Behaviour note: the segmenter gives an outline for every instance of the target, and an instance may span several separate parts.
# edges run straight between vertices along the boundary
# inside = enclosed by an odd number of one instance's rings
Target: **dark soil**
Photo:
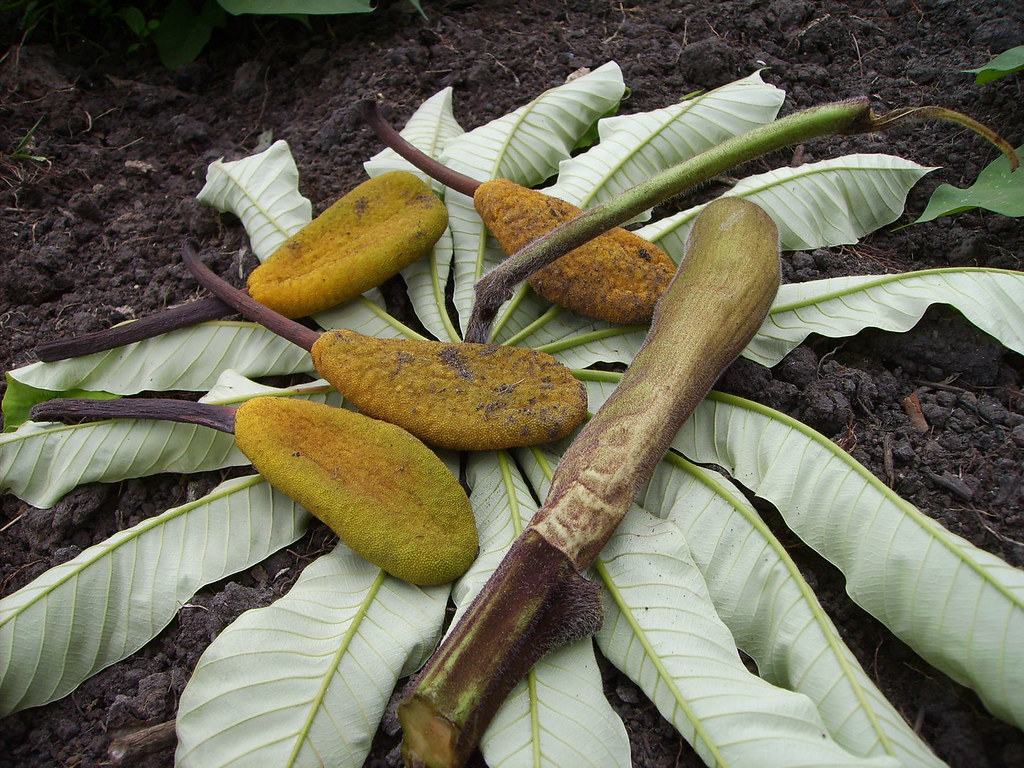
[[[0,156],[0,362],[6,370],[32,361],[36,342],[99,329],[191,298],[198,290],[178,260],[180,244],[188,237],[221,254],[216,269],[224,274],[244,250],[244,232],[195,200],[211,160],[248,155],[264,131],[289,142],[317,213],[361,178],[361,162],[379,149],[352,106],[365,93],[380,94],[398,124],[423,100],[448,84],[454,86],[456,116],[467,129],[506,113],[580,68],[618,60],[631,91],[626,111],[664,107],[692,90],[720,85],[767,64],[766,78],[789,91],[785,111],[866,93],[879,108],[934,103],[961,109],[1021,143],[1021,79],[1012,77],[981,87],[961,71],[1024,41],[1024,14],[1018,1],[912,0],[729,0],[713,3],[654,0],[634,2],[424,0],[426,21],[405,2],[390,3],[370,16],[314,21],[312,32],[289,20],[235,18],[195,63],[167,72],[148,48],[126,54],[131,40],[114,33],[57,36],[40,28],[21,46],[9,19],[0,19],[5,56],[0,66],[0,151],[9,154],[40,119],[31,152],[47,162]],[[772,371],[741,360],[728,371],[719,387],[779,407],[839,441],[899,493],[960,535],[1018,566],[1024,565],[1024,363],[951,310],[936,307],[908,334],[865,332],[850,340],[811,339]],[[295,546],[227,582],[202,590],[169,628],[135,655],[95,676],[65,699],[0,721],[0,767],[107,766],[109,741],[120,733],[173,719],[179,695],[206,644],[238,614],[283,595],[305,562],[330,548],[332,537],[320,526]],[[846,598],[836,571],[794,540],[792,550],[865,668],[943,759],[956,766],[1024,766],[1024,735],[986,714],[975,696],[932,669]],[[8,594],[93,543],[212,486],[219,477],[159,477],[73,491],[54,510],[38,511],[5,494],[0,513],[0,594]],[[958,265],[1022,269],[1023,223],[984,212],[970,212],[922,226],[876,233],[856,247],[785,255],[785,280]],[[805,162],[847,151],[888,151],[943,168],[925,179],[909,197],[907,222],[919,213],[938,182],[966,185],[996,155],[985,143],[949,124],[924,124],[883,137],[812,143],[801,150]],[[608,694],[628,725],[637,766],[699,765],[698,758],[631,683],[607,668]],[[396,735],[382,731],[368,765],[395,764]],[[172,766],[173,744],[129,764],[151,768]],[[928,429],[914,428],[902,403],[916,392]],[[757,163],[756,171],[794,160],[789,152]]]

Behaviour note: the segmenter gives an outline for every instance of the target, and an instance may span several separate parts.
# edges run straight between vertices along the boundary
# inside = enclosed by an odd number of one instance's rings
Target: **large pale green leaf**
[[[374,335],[384,338],[423,338],[387,312],[384,300],[379,289],[374,288],[360,296],[334,308],[319,313],[313,318],[320,326],[326,329],[344,328],[353,330],[366,335]]]
[[[774,120],[785,98],[785,92],[762,81],[759,71],[751,75],[668,107],[647,112],[604,118],[599,123],[599,143],[584,153],[562,161],[556,183],[544,191],[583,208],[608,200],[662,170],[685,160],[723,141]]]
[[[207,427],[163,421],[131,419],[95,422],[73,425],[28,422],[14,432],[0,435],[0,490],[8,490],[30,505],[45,508],[53,506],[67,493],[79,485],[91,482],[113,482],[165,472],[195,472],[247,464],[247,460],[235,446],[233,436]]]
[[[392,578],[341,544],[306,567],[288,594],[268,607],[248,611],[233,623],[207,648],[180,700],[177,722],[178,744],[175,763],[179,768],[254,765],[294,768],[330,765],[334,768],[361,767],[398,678],[411,673],[423,663],[440,636],[449,589],[445,586],[426,589]]]
[[[298,190],[298,170],[287,143],[280,139],[263,152],[232,162],[216,161],[209,166],[206,184],[197,196],[199,200],[223,212],[231,212],[241,220],[249,236],[253,252],[261,262],[271,254],[289,237],[308,223],[312,217],[312,205]]]
[[[903,766],[937,767],[943,765],[886,699],[849,650],[787,552],[736,486],[717,473],[697,466],[670,452],[657,469],[639,501],[648,512],[673,521],[680,527],[696,563],[706,581],[716,611],[732,633],[739,648],[755,660],[760,676],[773,684],[805,694],[813,700],[827,728],[839,744],[852,753],[860,756],[895,755]]]
[[[736,183],[726,194],[746,198],[764,208],[773,218],[779,229],[782,250],[799,250],[855,243],[866,234],[895,221],[903,211],[907,194],[917,181],[933,169],[895,156],[880,154],[850,155],[795,167],[787,167],[748,177]],[[638,234],[658,244],[678,261],[682,257],[686,237],[692,222],[705,206],[700,205],[638,229]]]
[[[507,178],[526,186],[538,184],[554,173],[560,161],[568,157],[576,142],[597,119],[618,103],[624,91],[621,71],[615,63],[608,63],[588,74],[545,92],[523,107],[473,130],[446,140],[441,159],[443,163],[480,181],[496,178]],[[464,329],[472,303],[474,282],[487,270],[504,258],[497,246],[488,247],[486,230],[470,199],[456,192],[448,191],[445,197],[454,243],[454,302]]]
[[[682,428],[673,445],[693,461],[723,466],[737,481],[777,507],[791,530],[845,573],[849,595],[930,663],[957,681],[974,688],[987,707],[1001,719],[1024,727],[1024,654],[1024,573],[950,532],[897,495],[834,443],[797,421],[756,403],[714,393]]]
[[[595,566],[604,583],[605,620],[596,637],[601,651],[643,689],[666,719],[673,723],[709,766],[762,766],[899,766],[893,757],[858,758],[844,750],[830,737],[812,701],[804,695],[775,687],[748,671],[739,656],[731,633],[718,617],[700,572],[691,559],[684,537],[674,523],[656,519],[634,507],[602,552]]]
[[[895,274],[840,277],[781,286],[769,314],[756,336],[744,351],[744,356],[769,366],[774,365],[812,333],[834,338],[851,336],[868,327],[900,332],[908,330],[918,322],[928,307],[936,303],[950,304],[971,322],[1014,351],[1024,354],[1024,310],[1021,299],[1024,294],[1024,273],[996,269],[959,267]]]
[[[605,698],[590,638],[560,648],[546,655],[511,692],[482,737],[481,749],[490,768],[538,768],[542,766],[592,766],[596,768],[627,768],[631,764],[628,738],[622,723]],[[460,617],[538,507],[526,483],[507,453],[471,453],[467,470],[481,541],[481,554],[468,573],[459,580],[453,593]]]
[[[299,538],[311,516],[256,475],[225,482],[202,498],[168,510],[87,549],[70,561],[49,570],[23,588],[0,600],[0,716],[61,698],[93,674],[141,648],[174,618],[178,610],[200,587],[247,568]]]
[[[126,395],[147,391],[206,391],[216,384],[221,371],[228,368],[250,377],[313,372],[312,360],[306,351],[253,323],[217,321],[197,325],[110,350],[50,363],[38,362],[9,372],[9,380],[34,387],[60,392],[77,388]]]

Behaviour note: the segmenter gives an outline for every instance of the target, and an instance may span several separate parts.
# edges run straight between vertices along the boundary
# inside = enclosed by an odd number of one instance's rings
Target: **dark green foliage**
[[[133,38],[123,47],[126,54],[150,44],[154,45],[165,67],[174,69],[197,58],[209,42],[215,29],[226,27],[233,16],[243,14],[269,15],[294,19],[307,24],[306,15],[335,15],[371,12],[374,8],[369,0],[215,0],[0,0],[0,18],[7,15],[8,33],[16,31],[22,42],[44,28],[56,39],[72,35],[105,44],[123,32],[126,25]],[[423,15],[420,0],[410,0],[411,4]]]

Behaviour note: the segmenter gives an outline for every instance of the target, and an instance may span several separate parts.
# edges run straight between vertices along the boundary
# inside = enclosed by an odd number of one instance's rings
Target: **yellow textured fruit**
[[[588,317],[624,324],[650,322],[655,305],[675,273],[676,265],[666,253],[650,242],[622,228],[614,228],[568,253],[533,274],[527,281],[536,292],[551,302],[568,308]],[[513,254],[529,243],[582,212],[572,204],[503,179],[481,183],[474,196],[474,204],[479,214],[506,254]]]
[[[485,450],[531,445],[560,439],[574,430],[585,419],[587,402],[585,387],[571,375],[571,371],[548,354],[529,349],[495,345],[375,338],[344,329],[325,332],[314,344],[311,352],[317,371],[365,414],[400,425],[426,442],[441,447],[460,450]]]
[[[470,502],[458,480],[432,450],[402,428],[358,413],[308,401],[274,397],[258,397],[241,405],[235,415],[235,438],[239,447],[268,482],[321,519],[354,551],[394,576],[422,586],[443,584],[463,575],[477,555],[478,537]]]
[[[344,196],[283,244],[263,263],[250,274],[247,284],[251,297],[289,318],[307,316],[347,301],[380,284],[427,252],[444,232],[448,220],[446,207],[422,180],[410,173],[395,170],[361,184]]]

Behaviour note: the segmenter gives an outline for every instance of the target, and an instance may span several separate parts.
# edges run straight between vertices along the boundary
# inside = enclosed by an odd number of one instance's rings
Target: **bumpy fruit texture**
[[[384,174],[361,184],[340,199],[282,245],[262,264],[251,273],[247,283],[251,297],[290,319],[307,316],[345,302],[380,284],[426,253],[444,232],[448,219],[446,207],[425,183],[411,173],[397,171]]]
[[[667,254],[655,245],[622,228],[614,228],[568,253],[532,275],[527,281],[537,293],[553,303],[573,310],[588,317],[625,324],[650,322],[655,305],[674,274],[676,266]],[[503,179],[481,183],[473,197],[476,209],[506,254],[510,255],[583,211],[572,204]]]
[[[524,348],[479,344],[375,338],[344,329],[325,332],[310,350],[317,370],[363,413],[399,425],[426,442],[445,448],[460,450],[487,450],[532,445],[560,439],[574,430],[585,419],[587,402],[585,387],[571,375],[571,371],[548,354]]]
[[[464,574],[476,557],[478,536],[469,500],[460,483],[433,451],[402,428],[353,412],[308,401],[264,396],[245,402],[235,413],[235,442],[269,483],[322,519],[352,550],[396,577],[423,586],[446,583]]]

